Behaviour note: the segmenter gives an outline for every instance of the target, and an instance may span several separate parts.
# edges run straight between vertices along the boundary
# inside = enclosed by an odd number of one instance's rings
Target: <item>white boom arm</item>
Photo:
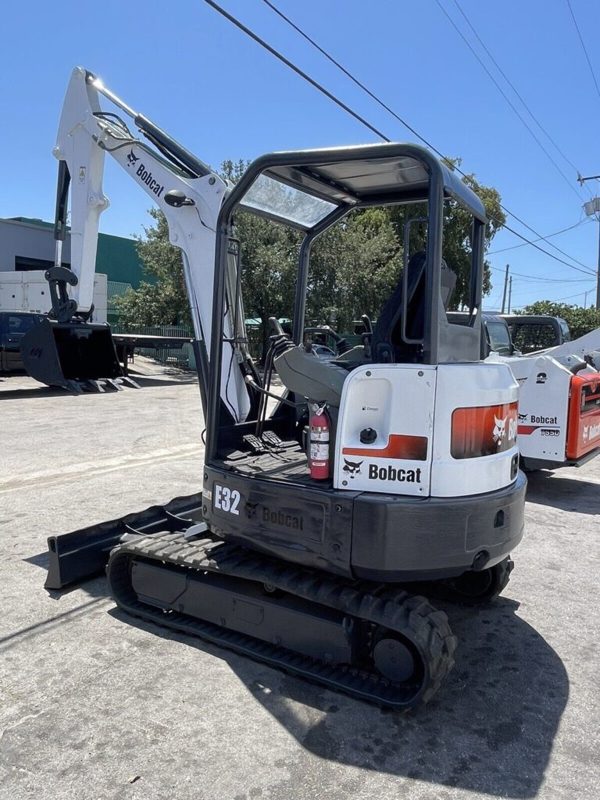
[[[567,359],[571,356],[586,360],[586,357],[592,357],[595,361],[598,357],[598,351],[600,351],[600,327],[578,338],[545,350],[529,354],[528,356],[536,357],[542,355],[551,357],[562,362],[565,358]],[[600,368],[600,364],[595,364],[596,368]]]
[[[225,182],[208,168],[201,177],[196,177],[191,170],[178,166],[176,158],[169,160],[131,134],[119,116],[102,111],[99,100],[102,93],[135,121],[146,120],[105,89],[98,79],[82,68],[76,68],[72,74],[65,97],[54,155],[66,163],[71,179],[71,267],[79,282],[71,291],[81,311],[88,311],[92,302],[99,220],[100,214],[110,205],[102,190],[105,153],[109,153],[165,214],[171,243],[182,250],[185,279],[196,339],[205,343],[206,352],[210,354],[217,216],[228,190]],[[236,421],[245,420],[250,406],[248,392],[241,373],[234,344],[233,317],[234,298],[229,297],[226,306],[224,331],[226,340],[223,351],[224,367],[221,377],[221,396]]]

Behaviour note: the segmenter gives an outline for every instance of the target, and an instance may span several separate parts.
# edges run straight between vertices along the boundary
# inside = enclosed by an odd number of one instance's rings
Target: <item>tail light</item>
[[[516,441],[518,419],[517,402],[491,406],[459,408],[455,409],[452,415],[451,432],[451,454],[453,458],[462,459],[493,455],[514,448]]]

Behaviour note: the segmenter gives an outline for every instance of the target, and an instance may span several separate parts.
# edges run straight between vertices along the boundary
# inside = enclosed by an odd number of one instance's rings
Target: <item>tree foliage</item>
[[[567,323],[571,332],[572,339],[576,339],[593,330],[600,327],[600,310],[593,308],[583,308],[558,302],[543,300],[530,304],[517,313],[556,316],[563,318]]]
[[[354,212],[335,225],[316,241],[312,252],[307,301],[307,317],[313,324],[327,323],[340,330],[350,330],[353,320],[365,313],[374,319],[400,277],[402,249],[388,211],[380,208]]]
[[[443,255],[447,262],[457,272],[457,283],[452,304],[455,309],[468,301],[468,277],[470,273],[470,238],[471,222],[470,215],[455,203],[446,203],[444,218],[444,238]],[[494,237],[506,220],[501,204],[501,196],[495,188],[486,186],[478,182],[473,174],[469,174],[461,180],[476,193],[484,205],[487,218],[484,240],[484,250],[486,253]],[[483,294],[489,294],[491,288],[490,263],[484,259]],[[453,170],[461,165],[462,159],[450,159],[445,162]]]
[[[148,211],[155,224],[145,228],[145,237],[138,237],[137,249],[146,274],[152,277],[154,281],[142,281],[138,289],[128,289],[122,296],[115,299],[121,320],[126,327],[143,326],[183,325],[191,328],[189,304],[185,287],[181,250],[170,243],[166,218],[160,210],[153,208]]]

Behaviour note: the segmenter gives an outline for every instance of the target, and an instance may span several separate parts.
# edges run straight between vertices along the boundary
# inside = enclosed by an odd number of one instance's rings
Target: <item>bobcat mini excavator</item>
[[[407,709],[431,698],[452,666],[456,642],[445,615],[405,586],[429,580],[473,602],[489,600],[505,587],[512,564],[510,553],[523,537],[525,480],[517,465],[517,385],[507,364],[480,363],[480,317],[485,215],[480,199],[426,149],[410,144],[391,143],[268,154],[254,161],[234,187],[108,90],[92,73],[78,67],[69,83],[55,153],[73,179],[73,201],[88,211],[73,215],[74,235],[82,236],[80,278],[91,270],[99,212],[107,205],[101,190],[102,161],[107,153],[148,193],[167,217],[171,242],[181,248],[198,348],[200,385],[207,435],[202,494],[50,539],[50,568],[46,587],[57,589],[106,566],[110,588],[117,605],[131,614],[205,639],[350,695],[396,709]],[[302,346],[311,247],[317,238],[350,212],[375,206],[419,203],[427,220],[426,251],[412,254],[397,286],[362,343],[327,363]],[[291,337],[275,326],[263,379],[248,354],[242,300],[240,248],[234,237],[234,215],[240,207],[302,232]],[[468,325],[449,324],[445,313],[456,277],[442,258],[445,210],[456,203],[473,221]],[[269,375],[276,369],[285,388],[281,396],[270,390]],[[146,141],[133,136],[122,116],[131,118]],[[111,101],[119,113],[101,111],[100,96]]]

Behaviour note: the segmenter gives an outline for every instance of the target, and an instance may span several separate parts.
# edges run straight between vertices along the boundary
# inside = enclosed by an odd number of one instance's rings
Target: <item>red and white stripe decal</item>
[[[428,441],[427,437],[395,434],[390,434],[388,438],[388,444],[383,448],[356,448],[344,447],[342,450],[343,455],[362,456],[377,458],[382,458],[423,461],[427,460],[427,451]]]
[[[536,425],[518,425],[518,435],[529,435],[537,430],[543,426]]]

